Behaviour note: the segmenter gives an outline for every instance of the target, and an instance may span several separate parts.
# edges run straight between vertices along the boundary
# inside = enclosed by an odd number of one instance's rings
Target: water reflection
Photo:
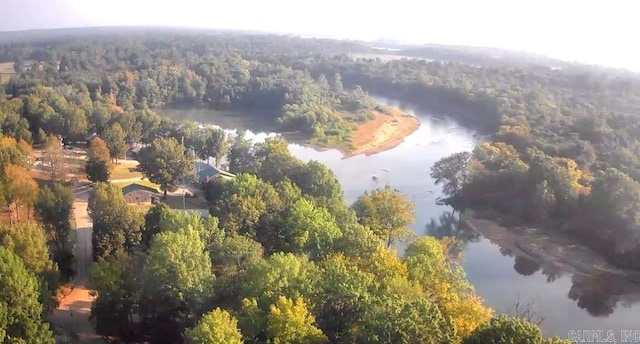
[[[624,303],[628,307],[640,301],[640,285],[634,282],[630,277],[623,273],[606,273],[594,271],[590,273],[578,273],[570,274],[571,284],[567,297],[576,303],[579,308],[585,310],[593,317],[606,317],[612,314],[620,303]],[[509,236],[504,235],[491,242],[498,244],[499,252],[506,257],[513,257],[513,270],[522,276],[531,276],[538,273],[544,276],[547,283],[552,283],[568,273],[559,266],[551,262],[541,261],[527,255],[522,254],[523,250],[534,251],[529,246],[536,246],[530,243],[509,244],[509,240],[503,240]],[[464,251],[467,244],[480,241],[481,234],[467,226],[464,221],[460,222],[460,216],[451,210],[442,212],[437,218],[432,218],[430,222],[425,225],[426,233],[439,238],[449,237],[457,239],[457,246],[453,254],[457,254]]]
[[[532,260],[522,256],[515,256],[515,263],[513,267],[515,271],[524,276],[528,276],[532,275],[540,269],[540,265],[536,262]]]
[[[480,234],[468,226],[464,222],[460,222],[460,217],[455,215],[457,214],[452,211],[445,211],[439,216],[438,221],[434,218],[425,226],[426,234],[439,238],[448,237],[452,237],[465,244],[469,242],[477,242],[480,238]]]

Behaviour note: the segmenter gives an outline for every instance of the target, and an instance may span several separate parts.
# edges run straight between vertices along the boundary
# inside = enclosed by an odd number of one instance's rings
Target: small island
[[[373,110],[374,118],[360,124],[351,134],[351,143],[349,149],[340,149],[346,158],[362,154],[369,155],[375,154],[392,149],[404,141],[404,138],[412,133],[419,128],[420,124],[419,120],[415,117],[410,115],[395,107],[390,107],[385,109]]]

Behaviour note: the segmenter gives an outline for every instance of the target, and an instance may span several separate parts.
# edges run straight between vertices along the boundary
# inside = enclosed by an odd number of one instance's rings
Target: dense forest
[[[281,48],[269,51],[261,37],[252,37],[247,40],[236,38],[231,40],[226,36],[188,36],[189,40],[182,40],[175,36],[140,36],[138,41],[123,37],[100,36],[94,39],[74,39],[18,45],[12,44],[0,47],[0,58],[15,60],[15,69],[21,72],[20,77],[9,81],[8,90],[14,97],[33,94],[39,80],[44,79],[50,87],[66,88],[71,93],[70,83],[81,89],[78,102],[109,102],[125,111],[183,105],[194,106],[205,106],[217,109],[251,110],[277,124],[280,131],[299,131],[315,139],[319,144],[350,143],[349,135],[355,124],[370,118],[377,103],[359,87],[344,88],[339,74],[311,76],[309,72],[278,63],[263,62],[259,57],[276,52],[306,48],[302,40],[276,39],[271,43]],[[28,101],[34,108],[28,112],[39,120],[29,118],[31,131],[58,132],[66,136],[77,137],[84,133],[103,130],[101,123],[96,127],[62,128],[61,120],[48,112],[61,113],[60,101],[48,98],[54,96],[49,90],[37,90],[38,99]],[[26,68],[25,61],[32,62]],[[73,119],[74,113],[66,116]]]
[[[378,59],[354,58],[350,53],[366,51],[362,44],[256,35],[132,31],[38,37],[0,43],[0,62],[12,62],[17,73],[0,91],[0,139],[1,201],[12,210],[11,223],[0,227],[0,284],[0,343],[53,343],[52,333],[43,317],[55,307],[57,294],[73,274],[70,241],[73,194],[68,176],[55,166],[61,151],[60,141],[85,141],[92,135],[85,174],[95,185],[88,205],[93,224],[94,263],[90,281],[98,296],[91,310],[99,333],[128,342],[185,343],[562,343],[557,339],[543,340],[539,327],[525,319],[494,314],[474,292],[459,264],[454,240],[412,236],[408,226],[413,220],[413,204],[388,187],[367,192],[348,206],[333,172],[317,162],[301,162],[289,153],[285,142],[277,137],[255,145],[240,134],[229,142],[221,129],[172,120],[156,114],[154,109],[175,105],[224,109],[252,109],[280,126],[280,131],[299,130],[326,143],[347,141],[353,123],[364,120],[377,105],[368,94],[380,94],[457,117],[464,124],[494,135],[494,142],[483,143],[471,153],[460,153],[436,163],[431,174],[442,184],[451,204],[510,222],[543,224],[572,234],[608,254],[616,262],[636,267],[640,246],[640,170],[637,110],[640,97],[640,82],[636,77],[578,68],[554,69],[538,65],[494,67],[407,59],[385,62]],[[146,209],[127,206],[120,188],[108,182],[112,164],[133,144],[143,144],[138,158],[144,175],[168,192],[189,178],[195,158],[227,158],[234,179],[203,184],[212,216],[175,211],[162,204]],[[50,177],[40,185],[28,175],[33,163],[32,144],[43,145]],[[401,256],[392,247],[401,240],[409,246]]]

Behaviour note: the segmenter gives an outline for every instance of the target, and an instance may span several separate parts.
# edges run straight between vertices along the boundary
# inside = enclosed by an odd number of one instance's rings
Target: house
[[[134,204],[149,204],[154,203],[159,199],[160,195],[158,191],[154,188],[136,183],[132,183],[122,188],[122,192],[127,203]]]
[[[235,178],[235,175],[215,167],[203,162],[197,162],[196,165],[198,180],[201,183],[206,182],[212,179],[221,178],[227,180]]]

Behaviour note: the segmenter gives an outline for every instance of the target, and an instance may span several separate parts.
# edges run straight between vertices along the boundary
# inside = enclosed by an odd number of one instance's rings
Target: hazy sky
[[[259,30],[310,35],[324,35],[367,40],[381,38],[389,38],[416,43],[438,43],[496,47],[540,53],[563,59],[627,68],[640,71],[640,53],[635,36],[640,32],[640,22],[637,18],[640,2],[635,0],[526,0],[410,0],[372,1],[350,0],[204,0],[0,0],[0,31],[70,27],[128,25],[157,25]]]

